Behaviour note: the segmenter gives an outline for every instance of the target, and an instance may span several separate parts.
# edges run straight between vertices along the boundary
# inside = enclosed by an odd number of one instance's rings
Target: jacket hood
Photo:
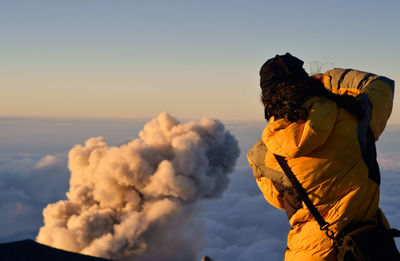
[[[337,115],[337,105],[332,101],[323,97],[312,97],[305,102],[303,107],[306,108],[309,112],[307,119],[295,122],[291,122],[285,119],[280,119],[276,120],[272,117],[263,132],[262,139],[267,147],[272,153],[291,158],[301,156],[310,152],[316,149],[320,146],[324,144],[333,128]]]

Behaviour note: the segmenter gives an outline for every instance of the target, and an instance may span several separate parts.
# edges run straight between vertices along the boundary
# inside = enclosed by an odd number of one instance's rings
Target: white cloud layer
[[[36,169],[41,169],[52,168],[58,166],[60,163],[61,165],[61,159],[56,157],[57,156],[51,155],[46,155],[38,161],[34,167]]]
[[[164,234],[170,234],[182,223],[182,230],[178,233],[184,233],[179,242],[176,237],[168,238],[177,246],[184,248],[190,242],[193,246],[192,250],[198,251],[196,257],[187,257],[187,260],[199,261],[202,255],[207,255],[218,261],[266,260],[277,261],[283,260],[283,254],[286,247],[286,237],[289,227],[285,213],[272,207],[264,200],[255,183],[246,159],[246,152],[261,134],[263,123],[230,123],[225,125],[239,141],[242,154],[234,171],[229,176],[231,181],[228,188],[220,199],[206,200],[197,203],[196,208],[187,208],[194,218],[190,220],[185,218],[188,213],[184,212],[170,220]],[[67,156],[62,154],[45,155],[50,153],[45,151],[40,155],[33,154],[9,153],[3,151],[0,155],[0,217],[2,221],[0,225],[0,240],[3,242],[35,236],[37,231],[42,224],[42,210],[49,203],[64,199],[69,186],[69,174],[67,168]],[[400,136],[400,130],[389,130],[380,141],[378,156],[382,177],[380,205],[393,227],[400,228],[400,202],[399,198],[400,178],[400,170],[396,164],[400,161],[400,146],[396,145]],[[119,125],[108,122],[108,126],[115,126],[104,133],[99,133],[109,138],[108,131],[114,140],[114,144],[119,144],[119,140],[125,140],[128,136],[125,129],[129,127],[133,130],[128,133],[135,136],[142,123],[131,126],[127,122]],[[89,122],[85,122],[84,131],[76,131],[76,140],[84,140],[79,132],[94,133],[103,127],[97,121],[92,128]],[[66,140],[64,146],[59,140],[61,136],[66,135],[67,131],[57,135],[53,134],[48,130],[48,143],[58,143],[67,150],[71,140]],[[101,212],[96,217],[96,226],[108,226],[103,220],[107,218],[107,212]],[[41,162],[51,162],[54,156],[58,159],[52,164],[45,164],[40,168],[34,168]],[[39,143],[29,145],[30,151],[35,151],[35,147],[42,148]],[[155,244],[161,244],[165,238],[153,238]],[[148,259],[158,260],[156,256],[148,254]],[[29,142],[39,140],[33,136],[29,136]],[[160,254],[165,255],[168,249],[160,249]],[[153,212],[153,218],[158,214]],[[153,231],[159,227],[152,227]],[[189,226],[194,229],[185,229]],[[42,133],[38,131],[33,133]]]
[[[44,157],[32,154],[0,153],[0,218],[2,221],[0,225],[0,237],[1,241],[18,239],[18,237],[24,236],[32,237],[32,235],[42,223],[41,213],[46,204],[52,201],[63,198],[68,185],[68,177],[66,155],[60,154],[50,156],[53,160],[50,162]],[[39,164],[42,162],[48,162],[45,164]],[[36,168],[38,164],[42,167]]]
[[[400,152],[379,152],[377,156],[378,156],[378,162],[381,170],[386,171],[400,171]]]

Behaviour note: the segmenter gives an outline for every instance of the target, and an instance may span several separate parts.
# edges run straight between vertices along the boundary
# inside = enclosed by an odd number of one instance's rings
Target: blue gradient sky
[[[350,67],[387,76],[399,83],[400,77],[400,31],[399,1],[206,1],[93,1],[0,1],[0,117],[106,117],[119,118],[123,117],[148,118],[156,116],[160,111],[167,111],[179,118],[196,118],[205,116],[227,120],[263,120],[263,113],[259,100],[258,71],[263,62],[276,54],[282,54],[288,51],[302,59],[308,72],[316,72],[313,61],[323,65],[322,70],[338,67]],[[399,92],[395,96],[395,105],[390,123],[400,124]]]

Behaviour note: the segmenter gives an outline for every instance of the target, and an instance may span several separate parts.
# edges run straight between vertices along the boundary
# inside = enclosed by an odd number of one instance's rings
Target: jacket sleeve
[[[249,151],[247,155],[248,161],[253,171],[253,174],[256,179],[257,184],[259,188],[263,194],[265,199],[273,206],[280,209],[284,209],[283,204],[283,199],[281,193],[276,189],[271,178],[281,181],[278,179],[282,175],[276,171],[269,169],[265,167],[265,160],[267,149],[262,140],[260,138],[256,143]]]
[[[277,208],[280,209],[284,210],[283,199],[282,195],[279,192],[275,187],[273,183],[270,179],[263,177],[261,178],[257,178],[256,180],[259,188],[263,194],[264,198],[266,199],[268,203]]]
[[[376,140],[377,140],[384,129],[391,113],[393,104],[394,90],[394,81],[388,78],[370,73],[349,69],[335,69],[327,71],[324,75],[323,80],[324,86],[333,92],[333,93],[341,95],[346,94],[352,95],[356,97],[359,96],[361,97],[366,95],[372,108],[370,116],[369,124]]]

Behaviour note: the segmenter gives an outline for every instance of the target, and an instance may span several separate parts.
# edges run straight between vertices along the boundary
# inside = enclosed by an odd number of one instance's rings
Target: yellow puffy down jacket
[[[272,205],[280,209],[286,209],[291,227],[287,240],[287,249],[285,253],[285,260],[337,260],[332,240],[327,237],[302,201],[297,198],[297,203],[286,200],[282,191],[290,189],[291,185],[272,154],[277,154],[285,157],[290,167],[316,207],[332,230],[337,233],[351,223],[375,220],[379,209],[379,188],[380,176],[374,156],[370,159],[366,154],[382,132],[391,113],[394,89],[394,82],[388,78],[350,69],[334,69],[325,73],[323,80],[325,87],[338,94],[350,94],[356,96],[364,104],[366,117],[362,120],[358,120],[344,109],[340,108],[331,100],[321,97],[313,97],[306,101],[304,107],[310,112],[306,121],[290,122],[284,119],[275,120],[271,118],[262,135],[262,139],[248,152],[248,158],[258,185],[266,200]],[[385,224],[389,226],[385,217],[381,215]],[[368,139],[368,134],[375,138]]]

